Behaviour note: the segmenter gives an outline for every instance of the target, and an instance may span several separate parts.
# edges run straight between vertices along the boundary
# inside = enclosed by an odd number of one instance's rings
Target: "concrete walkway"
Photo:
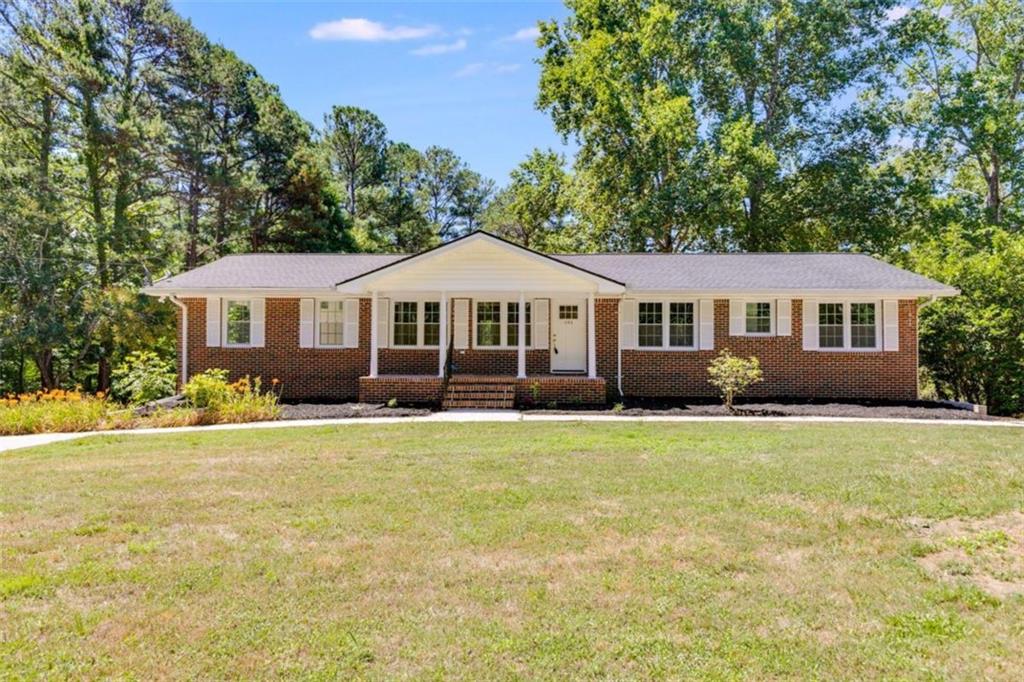
[[[102,431],[74,433],[51,433],[0,437],[0,452],[101,435],[134,436],[245,429],[263,429],[342,426],[361,424],[445,423],[534,422],[615,422],[682,423],[740,422],[745,423],[872,423],[909,424],[927,426],[960,426],[986,428],[1024,428],[1024,421],[921,419],[895,418],[888,419],[876,418],[798,416],[789,417],[701,416],[621,416],[605,414],[533,414],[510,410],[451,410],[418,417],[373,417],[333,419],[286,420],[240,424]]]

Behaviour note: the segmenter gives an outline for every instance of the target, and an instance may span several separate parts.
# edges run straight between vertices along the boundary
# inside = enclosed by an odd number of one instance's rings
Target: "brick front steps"
[[[359,378],[359,402],[382,403],[394,398],[401,403],[432,404],[447,407],[472,407],[478,409],[524,407],[587,405],[598,405],[606,403],[606,381],[602,378],[591,379],[581,376],[538,375],[520,378],[504,375],[469,375],[455,374],[450,379],[447,393],[443,378],[423,375],[382,375],[373,378],[364,376]],[[460,401],[458,405],[448,403],[449,398]],[[483,404],[460,404],[468,400]]]
[[[514,377],[495,376],[453,375],[449,380],[443,404],[444,409],[460,408],[477,409],[510,409],[515,406],[516,388],[516,381]]]

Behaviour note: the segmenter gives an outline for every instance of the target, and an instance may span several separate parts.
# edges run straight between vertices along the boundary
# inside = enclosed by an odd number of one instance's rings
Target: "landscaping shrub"
[[[49,432],[76,432],[116,426],[116,422],[123,416],[114,414],[116,405],[108,402],[103,394],[91,395],[80,392],[55,389],[50,391],[9,395],[0,400],[0,435],[18,435]]]
[[[197,408],[204,408],[215,407],[230,400],[233,391],[227,381],[228,371],[221,369],[210,369],[192,376],[182,389],[183,394],[190,406]]]
[[[263,390],[261,380],[245,377],[231,384],[226,381],[227,371],[211,370],[192,378],[185,388],[190,406],[157,411],[144,417],[136,416],[132,409],[123,406],[100,393],[95,395],[57,389],[51,391],[8,395],[0,399],[0,435],[18,435],[51,432],[68,432],[145,427],[169,427],[224,423],[240,423],[276,419],[281,415],[276,390],[278,382],[272,381],[272,390]]]
[[[263,391],[261,377],[251,378],[246,376],[233,383],[227,383],[227,370],[212,369],[192,377],[184,387],[183,392],[190,406],[202,410],[201,423],[240,423],[276,419],[281,415],[277,395],[273,390]],[[277,388],[278,382],[274,380],[271,387]]]
[[[730,412],[734,412],[733,403],[735,397],[739,396],[750,386],[763,380],[758,358],[752,357],[745,359],[733,356],[727,348],[712,361],[708,369],[710,383],[718,389],[725,406]]]
[[[153,351],[137,351],[128,355],[124,363],[114,370],[112,377],[113,394],[119,400],[134,405],[138,405],[173,395],[176,385],[176,376],[174,364],[163,359]]]

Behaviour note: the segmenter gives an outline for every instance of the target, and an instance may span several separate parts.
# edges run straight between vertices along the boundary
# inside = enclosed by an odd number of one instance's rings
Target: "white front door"
[[[587,355],[586,340],[587,336],[586,301],[582,299],[553,299],[551,314],[551,368],[553,372],[585,372]]]

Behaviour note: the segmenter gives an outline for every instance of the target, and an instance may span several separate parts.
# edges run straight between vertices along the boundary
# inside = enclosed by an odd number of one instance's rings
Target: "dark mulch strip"
[[[889,418],[979,420],[999,419],[962,409],[954,408],[936,403],[931,404],[893,405],[869,405],[830,403],[826,404],[748,403],[736,406],[735,416],[762,416],[767,417],[808,416],[871,418]],[[728,410],[720,404],[696,404],[656,408],[632,407],[616,412],[607,409],[595,411],[591,413],[630,416],[730,416]],[[572,414],[572,410],[537,410],[536,413],[559,414]]]
[[[380,404],[350,403],[338,404],[306,404],[282,405],[282,414],[281,419],[288,420],[315,419],[337,419],[371,417],[402,417],[423,416],[432,413],[429,409],[406,407],[389,408]]]

